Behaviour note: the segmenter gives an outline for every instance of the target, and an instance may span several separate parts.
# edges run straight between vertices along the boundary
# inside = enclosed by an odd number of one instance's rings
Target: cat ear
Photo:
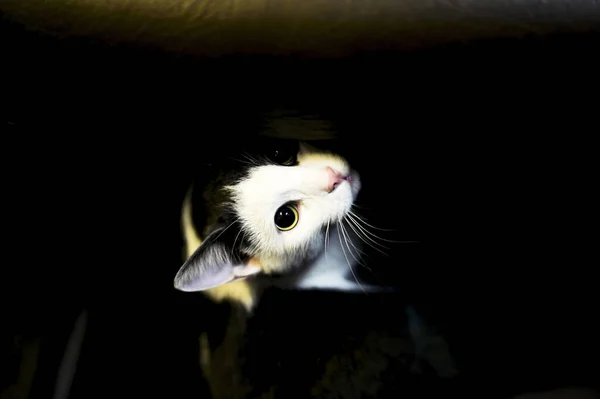
[[[257,262],[253,259],[242,260],[235,252],[229,242],[230,234],[224,234],[224,229],[220,229],[210,234],[202,244],[183,265],[178,272],[175,278],[174,283],[175,288],[179,290],[188,292],[201,291],[212,288],[259,273],[261,269]]]

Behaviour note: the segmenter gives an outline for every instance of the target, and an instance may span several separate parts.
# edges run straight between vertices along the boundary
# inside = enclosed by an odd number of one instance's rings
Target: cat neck
[[[323,290],[347,292],[389,292],[392,288],[373,285],[361,280],[357,272],[357,268],[364,268],[359,254],[363,249],[359,238],[347,228],[343,230],[336,225],[329,228],[327,241],[319,255],[309,263],[302,267],[300,272],[272,279],[272,285],[279,288],[297,290]]]

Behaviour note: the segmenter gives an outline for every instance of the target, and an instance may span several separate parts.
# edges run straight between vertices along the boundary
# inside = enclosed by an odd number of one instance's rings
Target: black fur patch
[[[198,170],[194,179],[191,198],[192,204],[192,221],[201,238],[206,237],[212,232],[218,228],[226,226],[233,222],[235,215],[230,206],[231,200],[229,193],[223,187],[234,184],[246,176],[250,168],[254,166],[270,164],[274,163],[270,156],[277,148],[294,148],[297,153],[298,145],[298,140],[285,140],[261,137],[246,141],[239,141],[224,149],[218,149]]]

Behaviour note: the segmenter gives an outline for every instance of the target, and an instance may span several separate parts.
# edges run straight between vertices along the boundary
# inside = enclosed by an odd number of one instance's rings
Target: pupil
[[[291,152],[289,150],[283,149],[279,149],[275,151],[275,153],[274,158],[277,163],[282,163],[289,162],[292,156]]]
[[[275,216],[275,221],[276,225],[282,228],[286,228],[292,226],[295,222],[296,218],[294,212],[287,206],[280,208],[277,212]]]
[[[271,148],[267,153],[271,155],[269,157],[275,162],[282,165],[290,165],[295,163],[295,157],[298,151],[298,142],[294,140],[278,140],[278,141],[269,145]]]

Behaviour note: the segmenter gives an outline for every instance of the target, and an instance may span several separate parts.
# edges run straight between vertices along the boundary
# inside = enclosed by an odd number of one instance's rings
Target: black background
[[[3,325],[11,332],[38,335],[58,343],[80,308],[90,309],[90,325],[82,368],[87,370],[75,384],[83,396],[111,394],[123,382],[120,392],[143,394],[158,392],[177,398],[203,391],[195,376],[197,331],[208,321],[197,315],[203,299],[173,291],[172,278],[180,265],[179,206],[195,167],[208,154],[227,153],[227,144],[244,134],[258,111],[281,105],[318,112],[337,121],[359,164],[374,177],[371,184],[381,189],[381,210],[402,217],[402,236],[423,241],[417,249],[407,251],[404,267],[389,275],[412,300],[431,310],[447,326],[448,338],[470,382],[499,393],[598,382],[595,266],[592,212],[588,207],[595,184],[591,164],[596,157],[592,141],[598,130],[598,35],[560,35],[456,44],[399,54],[363,54],[347,59],[317,60],[252,56],[207,59],[125,46],[111,46],[76,38],[52,38],[3,18],[1,27],[3,127],[4,205]],[[52,371],[42,376],[36,394],[45,398]]]

